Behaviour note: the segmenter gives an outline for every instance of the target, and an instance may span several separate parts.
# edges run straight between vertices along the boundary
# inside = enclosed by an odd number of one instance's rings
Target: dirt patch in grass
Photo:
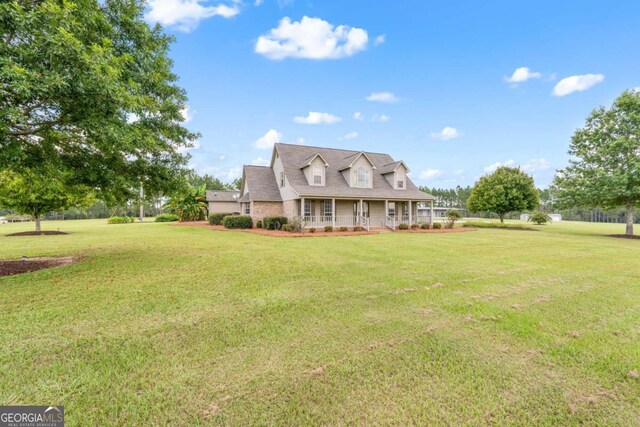
[[[26,273],[49,268],[72,264],[78,262],[78,258],[71,257],[46,258],[42,257],[40,258],[28,258],[24,260],[0,260],[0,276],[8,276]]]
[[[640,239],[640,235],[626,236],[628,235],[622,234],[614,234],[610,235],[607,235],[607,237],[621,238],[626,239]]]
[[[5,236],[9,237],[30,236],[52,235],[65,235],[69,234],[69,233],[58,231],[54,231],[48,230],[46,231],[31,231],[21,232],[8,234]]]

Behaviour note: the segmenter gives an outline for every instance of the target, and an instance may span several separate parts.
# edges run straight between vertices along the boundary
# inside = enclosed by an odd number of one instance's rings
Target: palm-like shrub
[[[204,220],[207,216],[208,212],[208,208],[206,200],[206,189],[204,185],[200,187],[189,187],[185,193],[172,196],[165,205],[165,207],[169,212],[177,215],[180,222],[189,221],[195,221]]]

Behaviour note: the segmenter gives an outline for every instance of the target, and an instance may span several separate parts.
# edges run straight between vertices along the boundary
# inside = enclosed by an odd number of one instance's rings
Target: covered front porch
[[[303,227],[308,228],[322,228],[326,226],[339,227],[348,227],[361,226],[366,229],[387,227],[395,230],[399,224],[422,224],[427,223],[432,225],[433,219],[433,201],[428,202],[429,209],[418,211],[418,201],[382,199],[375,200],[369,199],[332,199],[301,198],[298,211]]]

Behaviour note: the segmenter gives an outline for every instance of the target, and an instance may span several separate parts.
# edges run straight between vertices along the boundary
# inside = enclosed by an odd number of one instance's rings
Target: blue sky
[[[535,2],[421,1],[370,1],[230,0],[226,2],[197,0],[149,0],[148,22],[159,22],[177,38],[171,53],[180,82],[189,95],[189,119],[185,126],[202,134],[198,147],[190,150],[192,166],[200,172],[212,174],[226,181],[240,176],[242,164],[262,164],[269,160],[273,141],[383,152],[407,161],[416,184],[443,187],[470,184],[500,164],[519,165],[534,176],[538,187],[549,185],[556,170],[565,165],[571,135],[595,106],[609,105],[625,89],[640,87],[640,33],[637,20],[640,12],[639,1],[539,1]]]

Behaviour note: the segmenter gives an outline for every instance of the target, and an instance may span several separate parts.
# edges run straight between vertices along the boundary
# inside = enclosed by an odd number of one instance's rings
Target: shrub
[[[438,222],[434,222],[436,223],[433,223],[433,229],[441,229],[442,225],[442,224]]]
[[[223,222],[223,227],[231,229],[248,229],[252,228],[253,224],[251,217],[247,215],[229,215],[224,217]]]
[[[160,214],[155,217],[155,222],[174,222],[179,220],[179,219],[178,215],[174,214]]]
[[[447,212],[447,221],[445,225],[445,228],[451,229],[455,226],[455,221],[458,220],[462,219],[462,215],[459,210],[453,209],[449,209]]]
[[[210,225],[222,225],[223,223],[224,218],[231,215],[232,214],[226,213],[211,213],[209,216],[208,220]]]
[[[515,224],[494,222],[470,221],[468,221],[463,224],[464,227],[481,228],[496,228],[501,229],[522,230],[536,230],[536,229],[519,224]]]
[[[311,233],[315,233],[316,232],[316,228],[312,227],[309,229],[310,234]]]
[[[109,218],[108,219],[108,224],[124,224],[131,223],[135,222],[133,217],[125,216],[113,216]]]
[[[291,231],[294,232],[302,232],[303,228],[302,222],[298,218],[294,218],[287,224],[291,226]]]
[[[407,230],[409,229],[409,225],[405,223],[402,223],[398,225],[398,229],[401,230]]]
[[[353,227],[353,231],[355,232],[359,232],[364,231],[364,227],[360,226],[361,225],[357,225]]]
[[[325,232],[333,232],[333,226],[327,225],[329,226],[325,226],[324,229]]]
[[[430,228],[428,223],[425,223],[421,225],[421,229],[428,229]]]
[[[545,224],[551,221],[551,220],[550,216],[546,213],[541,211],[538,211],[533,213],[529,216],[528,221],[530,221],[538,225]]]
[[[348,227],[344,226],[340,226],[338,230],[341,232],[345,232],[348,231]]]
[[[282,228],[282,226],[288,223],[287,217],[281,216],[268,216],[263,218],[263,228],[270,230],[277,230]]]
[[[421,228],[420,227],[420,225],[418,224],[412,224],[410,228],[414,230]]]
[[[289,232],[293,232],[293,226],[290,224],[284,224],[283,226],[282,224],[281,230],[284,231]]]

